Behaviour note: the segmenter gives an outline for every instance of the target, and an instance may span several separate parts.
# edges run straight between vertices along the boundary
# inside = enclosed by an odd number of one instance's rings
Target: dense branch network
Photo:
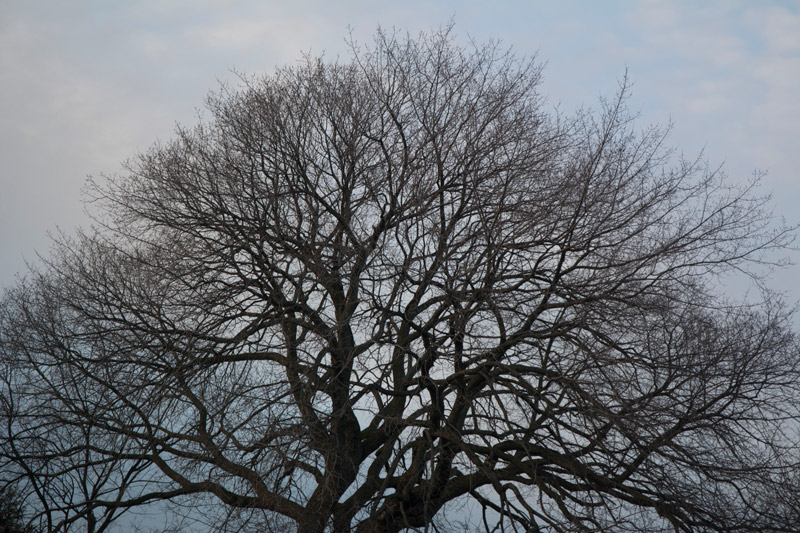
[[[46,265],[6,292],[0,308],[0,351],[2,355],[2,482],[23,487],[44,529],[106,531],[125,512],[169,501],[175,514],[225,530],[394,532],[407,529],[499,531],[794,531],[800,518],[797,435],[798,350],[788,311],[768,292],[755,303],[728,302],[714,288],[721,275],[760,264],[789,241],[790,233],[772,222],[766,199],[754,196],[752,184],[736,188],[698,162],[675,160],[660,128],[639,130],[626,110],[627,86],[598,110],[565,117],[550,111],[537,91],[541,70],[492,44],[461,49],[447,31],[410,39],[380,33],[372,50],[355,48],[350,63],[313,60],[209,97],[210,119],[132,161],[125,173],[90,187],[98,227],[60,243]]]

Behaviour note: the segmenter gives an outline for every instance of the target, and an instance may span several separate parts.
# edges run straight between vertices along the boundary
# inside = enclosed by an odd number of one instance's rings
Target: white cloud
[[[800,54],[800,14],[779,6],[772,6],[760,9],[749,9],[748,17],[752,25],[761,31],[762,37],[770,53],[794,55]]]
[[[309,36],[313,34],[313,22],[309,21],[302,24],[287,23],[287,21],[277,21],[269,19],[252,20],[244,19],[231,19],[210,25],[194,28],[188,32],[190,36],[198,41],[203,46],[210,49],[220,49],[236,51],[247,51],[264,44],[307,42]]]

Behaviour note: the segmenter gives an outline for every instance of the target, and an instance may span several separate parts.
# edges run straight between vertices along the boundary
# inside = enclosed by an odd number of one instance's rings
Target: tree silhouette
[[[35,533],[35,529],[26,523],[25,510],[21,495],[12,487],[7,486],[0,489],[0,533]]]
[[[379,32],[373,48],[354,47],[349,62],[314,59],[208,97],[209,118],[131,161],[124,172],[88,186],[96,227],[60,241],[45,265],[6,292],[0,308],[3,391],[2,476],[22,478],[48,530],[104,530],[123,512],[163,500],[220,530],[343,531],[458,530],[515,531],[795,531],[800,520],[797,434],[798,348],[787,307],[759,282],[762,265],[791,240],[791,231],[771,219],[768,199],[754,195],[754,184],[730,185],[722,173],[676,156],[666,145],[666,130],[638,127],[626,109],[627,83],[597,111],[566,116],[550,108],[538,91],[542,69],[493,44],[460,47],[447,30],[410,39]],[[738,302],[725,297],[719,281],[729,272],[749,272],[761,296]]]

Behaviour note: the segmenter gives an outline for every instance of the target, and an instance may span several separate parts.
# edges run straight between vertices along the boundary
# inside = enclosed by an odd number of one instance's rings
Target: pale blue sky
[[[59,227],[68,232],[85,221],[79,193],[86,176],[116,172],[122,160],[171,135],[175,121],[191,125],[206,93],[218,86],[218,80],[235,81],[231,69],[254,75],[300,59],[302,50],[333,57],[346,54],[345,38],[350,26],[357,41],[368,42],[378,25],[415,32],[445,24],[452,18],[459,38],[500,38],[522,55],[537,53],[546,66],[543,91],[553,106],[595,105],[600,94],[612,95],[626,67],[634,84],[631,107],[642,111],[642,124],[674,120],[673,145],[691,156],[703,149],[711,164],[723,163],[732,180],[745,180],[756,168],[770,171],[763,188],[774,193],[777,213],[796,223],[800,217],[800,1],[514,1],[506,0],[459,2],[383,1],[180,1],[176,0],[114,1],[0,0],[0,284],[7,285],[37,250],[47,251],[47,232]],[[776,283],[790,290],[794,299],[800,298],[800,266],[779,274]]]

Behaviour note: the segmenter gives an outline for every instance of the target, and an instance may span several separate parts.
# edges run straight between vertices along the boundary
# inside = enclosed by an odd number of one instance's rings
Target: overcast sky
[[[732,180],[745,180],[756,170],[768,170],[762,189],[775,195],[775,212],[794,224],[800,221],[800,1],[793,1],[526,1],[423,2],[419,1],[169,1],[0,0],[0,284],[8,286],[29,261],[48,248],[47,234],[59,228],[68,233],[86,222],[80,192],[86,177],[118,172],[121,161],[172,135],[175,123],[192,124],[207,92],[223,81],[235,82],[234,70],[248,74],[264,73],[301,58],[304,51],[334,57],[347,55],[348,26],[358,41],[368,42],[378,26],[412,32],[438,27],[453,19],[458,39],[500,38],[522,55],[536,54],[546,64],[544,90],[551,104],[571,109],[579,105],[594,106],[599,96],[613,94],[626,69],[634,83],[631,106],[642,113],[642,124],[675,122],[671,143],[689,157],[703,150],[711,164],[722,164]],[[800,267],[795,266],[776,277],[776,284],[789,290],[793,299],[800,298]]]

